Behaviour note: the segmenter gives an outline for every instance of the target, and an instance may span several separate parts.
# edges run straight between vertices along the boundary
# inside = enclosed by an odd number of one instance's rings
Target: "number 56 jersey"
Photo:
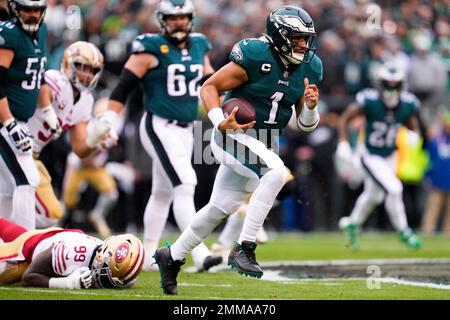
[[[67,276],[80,267],[88,267],[96,248],[104,242],[101,240],[83,233],[70,231],[63,231],[43,240],[37,245],[33,255],[33,259],[39,254],[52,246],[52,268],[55,273],[61,276]]]
[[[14,57],[7,74],[7,80],[4,86],[10,109],[14,117],[19,120],[26,122],[34,113],[36,106],[43,73],[46,67],[46,53],[45,46],[47,31],[45,24],[40,27],[37,38],[33,38],[27,33],[12,22],[8,20],[0,23],[0,48],[14,51]]]
[[[81,92],[79,98],[75,103],[73,95],[73,90],[69,80],[60,70],[47,70],[44,74],[45,80],[51,91],[53,97],[53,101],[52,105],[58,118],[61,127],[64,132],[73,126],[81,122],[90,120],[94,101],[93,95],[87,90]],[[44,115],[40,108],[37,108],[33,116],[29,119],[28,123],[29,131],[34,138],[33,143],[33,152],[39,153],[53,138],[53,134],[44,119]]]

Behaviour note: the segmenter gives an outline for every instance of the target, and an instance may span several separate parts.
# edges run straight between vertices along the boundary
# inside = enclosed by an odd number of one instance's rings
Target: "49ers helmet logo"
[[[126,256],[127,257],[130,250],[130,248],[128,244],[127,243],[123,243],[117,248],[114,255],[114,259],[115,259],[117,263],[119,263],[125,260]]]

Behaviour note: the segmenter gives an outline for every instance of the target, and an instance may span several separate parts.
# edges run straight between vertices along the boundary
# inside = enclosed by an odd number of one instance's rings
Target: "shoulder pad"
[[[45,70],[44,77],[46,81],[46,82],[50,81],[50,84],[55,84],[59,86],[57,87],[62,87],[64,84],[66,76],[60,71],[58,70],[53,69]]]
[[[22,36],[18,34],[18,29],[14,23],[8,20],[0,23],[0,48],[7,48],[13,49],[17,46],[17,42],[20,38]]]
[[[400,98],[403,102],[414,105],[415,108],[417,108],[420,106],[420,102],[419,100],[413,93],[405,91],[402,91],[400,95]]]
[[[191,40],[196,43],[198,43],[205,48],[205,51],[209,51],[212,47],[208,40],[208,39],[204,34],[198,33],[191,33],[190,36]]]
[[[133,40],[131,48],[131,52],[134,53],[140,53],[145,52],[152,53],[157,52],[160,45],[161,40],[161,36],[158,34],[154,34],[146,33],[148,34],[144,34],[140,35]]]
[[[316,55],[314,55],[310,63],[310,67],[313,72],[319,75],[319,79],[322,80],[323,74],[323,67],[321,59]]]
[[[247,38],[240,41],[234,45],[232,50],[230,54],[230,59],[236,63],[240,63],[244,60],[259,61],[264,59],[266,55],[262,53],[269,47],[268,43],[256,38]]]
[[[363,106],[367,100],[375,100],[379,99],[379,93],[376,89],[368,88],[367,88],[360,91],[356,94],[356,99],[357,103]]]

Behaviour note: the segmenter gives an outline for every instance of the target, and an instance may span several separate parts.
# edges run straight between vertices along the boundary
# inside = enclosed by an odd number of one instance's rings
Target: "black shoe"
[[[221,264],[223,260],[223,257],[221,256],[216,256],[210,255],[206,257],[203,263],[203,267],[199,272],[203,271],[207,271],[212,267]]]
[[[257,244],[253,242],[247,241],[243,241],[241,245],[236,242],[234,248],[230,253],[228,259],[228,265],[237,270],[241,274],[242,274],[257,278],[261,278],[264,272],[256,261],[255,255],[255,251]]]
[[[160,279],[161,287],[164,293],[170,295],[177,295],[177,281],[176,279],[182,265],[186,263],[184,258],[181,262],[180,260],[175,260],[171,257],[170,248],[169,246],[165,247],[162,247],[156,250],[153,257],[158,265],[160,273]]]

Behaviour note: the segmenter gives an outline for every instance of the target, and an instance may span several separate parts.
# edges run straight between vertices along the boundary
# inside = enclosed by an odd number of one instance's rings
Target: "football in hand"
[[[240,109],[237,111],[235,118],[238,124],[245,124],[250,122],[256,120],[256,111],[254,106],[248,101],[242,98],[232,98],[226,101],[225,101],[222,107],[223,112],[225,117],[229,117],[228,116],[236,106]]]

